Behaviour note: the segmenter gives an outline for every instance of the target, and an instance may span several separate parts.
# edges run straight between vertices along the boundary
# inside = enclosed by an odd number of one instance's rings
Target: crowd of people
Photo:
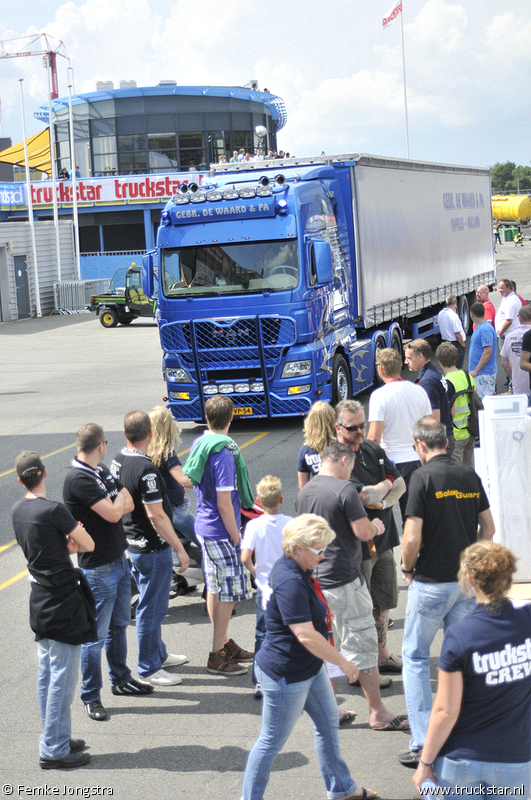
[[[219,158],[219,164],[233,163],[237,163],[253,161],[265,161],[275,159],[285,159],[294,157],[288,152],[282,150],[276,151],[270,148],[266,154],[261,148],[257,148],[255,152],[251,152],[245,148],[234,149],[231,157],[228,159],[226,154],[222,154]]]
[[[247,761],[241,800],[261,800],[273,762],[304,709],[313,721],[318,760],[329,798],[373,798],[377,792],[357,786],[339,749],[338,729],[356,715],[338,708],[334,695],[340,675],[361,687],[367,703],[369,726],[376,731],[410,731],[409,747],[397,754],[401,765],[416,768],[414,783],[421,789],[428,780],[455,791],[487,782],[531,788],[531,643],[528,609],[516,610],[506,598],[515,568],[513,554],[492,542],[494,526],[487,495],[472,465],[471,386],[483,397],[493,389],[486,377],[501,338],[514,390],[518,390],[517,367],[530,374],[531,315],[508,278],[498,284],[502,301],[494,319],[482,286],[470,311],[475,327],[469,350],[469,373],[462,369],[465,333],[457,315],[455,295],[448,295],[439,322],[443,340],[436,352],[444,377],[433,363],[431,346],[422,338],[405,346],[405,362],[417,379],[402,380],[402,355],[388,347],[378,352],[376,369],[382,385],[371,393],[367,415],[358,400],[344,400],[335,407],[318,400],[304,421],[304,440],[297,460],[298,494],[293,518],[282,513],[282,486],[278,476],[265,475],[253,491],[244,459],[229,433],[233,415],[232,400],[221,394],[205,401],[206,431],[195,440],[184,467],[175,452],[180,432],[167,408],[129,412],[124,419],[125,446],[106,467],[107,442],[102,426],[85,423],[77,433],[77,454],[64,481],[63,504],[46,498],[46,469],[37,452],[24,451],[16,460],[16,472],[27,494],[13,507],[13,529],[27,559],[31,579],[30,622],[39,646],[38,697],[41,720],[40,765],[43,769],[76,769],[91,760],[83,740],[71,737],[70,709],[81,663],[81,700],[90,719],[103,722],[101,654],[105,648],[112,694],[145,697],[159,687],[181,684],[180,674],[168,671],[187,662],[187,655],[168,653],[161,630],[168,606],[172,570],[186,571],[189,558],[177,532],[200,546],[212,640],[205,670],[230,677],[246,674],[252,664],[253,692],[262,702],[262,729]],[[228,634],[235,603],[252,598],[251,578],[257,588],[255,648],[247,651]],[[409,587],[401,655],[388,647],[390,612],[398,606],[398,573],[393,550],[401,545],[401,578]],[[130,621],[131,573],[140,592],[135,622],[138,647],[137,680],[127,663],[127,627]],[[393,673],[402,673],[406,711],[397,715],[387,708],[380,695]],[[445,630],[436,700],[432,710],[429,658],[431,645],[441,624]],[[248,523],[242,540],[241,511],[257,501],[263,513]],[[184,490],[194,487],[197,514],[191,514]],[[517,317],[525,328],[517,364]],[[77,553],[77,569],[69,555]]]

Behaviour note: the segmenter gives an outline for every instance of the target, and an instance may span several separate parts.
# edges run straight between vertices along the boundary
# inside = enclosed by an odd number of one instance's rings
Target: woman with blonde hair
[[[191,488],[193,483],[184,475],[180,461],[175,451],[175,446],[181,443],[180,430],[169,409],[162,406],[155,406],[149,414],[152,426],[152,438],[148,453],[161,474],[164,480],[172,507],[172,520],[174,528],[187,539],[200,546],[194,529],[195,517],[188,509],[189,502],[185,496],[184,486]]]
[[[331,441],[336,438],[335,417],[334,409],[329,403],[322,401],[317,401],[311,407],[304,421],[304,443],[300,450],[297,465],[299,489],[302,489],[319,470],[321,462],[321,455]]]
[[[516,568],[516,560],[512,552],[498,543],[480,541],[463,550],[458,578],[462,588],[474,593],[478,605],[464,618],[447,629],[440,656],[438,690],[430,718],[426,740],[413,781],[418,789],[427,782],[438,783],[450,797],[461,797],[465,794],[493,794],[516,794],[527,799],[531,785],[531,605],[515,608],[507,596]]]
[[[371,800],[377,793],[357,787],[340,752],[339,744],[337,707],[324,660],[336,664],[352,682],[358,677],[358,669],[328,642],[328,606],[312,573],[324,556],[327,545],[335,538],[335,534],[323,518],[313,514],[304,514],[288,522],[283,529],[283,556],[276,562],[270,575],[271,595],[266,608],[266,638],[256,657],[257,677],[261,684],[264,700],[261,732],[249,756],[243,782],[242,800],[262,800],[273,763],[303,711],[308,713],[314,726],[316,750],[328,797],[347,800]]]

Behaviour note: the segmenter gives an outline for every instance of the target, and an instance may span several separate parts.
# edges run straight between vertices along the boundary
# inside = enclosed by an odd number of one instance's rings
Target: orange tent
[[[31,169],[36,169],[51,175],[50,146],[49,129],[47,128],[42,131],[28,138],[27,143],[29,165]],[[25,166],[24,143],[21,142],[1,152],[0,153],[0,162],[5,162]]]

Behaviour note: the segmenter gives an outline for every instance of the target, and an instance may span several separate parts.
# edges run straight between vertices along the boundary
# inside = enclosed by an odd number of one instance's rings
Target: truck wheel
[[[403,361],[403,346],[402,339],[398,331],[396,328],[393,332],[391,339],[390,347],[394,350],[399,353]]]
[[[334,357],[332,379],[332,401],[334,405],[341,401],[346,400],[351,398],[351,376],[349,366],[347,361],[343,355],[337,355]]]
[[[383,382],[379,376],[376,365],[378,353],[382,350],[386,348],[386,344],[385,340],[383,336],[378,336],[375,341],[374,350],[374,378],[373,382],[375,387],[382,386]]]
[[[100,313],[100,323],[106,328],[112,328],[117,326],[119,321],[118,316],[116,310],[111,308],[107,308]]]
[[[462,324],[465,334],[468,334],[470,324],[469,303],[467,295],[462,295],[458,301],[457,313]]]

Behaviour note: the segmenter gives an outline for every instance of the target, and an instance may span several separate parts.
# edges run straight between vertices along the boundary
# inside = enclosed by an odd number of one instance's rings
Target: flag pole
[[[24,79],[19,79],[20,89],[20,95],[24,150],[26,174],[26,185],[28,213],[28,219],[30,230],[32,252],[35,289],[36,309],[37,317],[42,317],[38,268],[37,259],[37,254],[33,213],[33,207],[31,191],[31,179],[27,144],[24,106],[23,83]],[[31,308],[31,299],[30,301],[30,310]]]
[[[402,11],[400,15],[401,36],[402,50],[403,74],[404,99],[405,117],[406,148],[406,156],[409,160],[410,156],[409,143],[408,120],[407,99],[406,77],[405,56],[403,24],[403,4],[404,0],[402,0]]]

